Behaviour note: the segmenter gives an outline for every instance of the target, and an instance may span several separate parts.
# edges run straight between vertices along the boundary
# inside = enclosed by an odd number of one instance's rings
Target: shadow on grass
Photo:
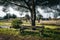
[[[46,28],[48,29],[44,29],[44,34],[43,32],[42,37],[39,32],[37,32],[25,31],[20,34],[23,36],[27,36],[28,35],[40,37],[47,38],[53,38],[55,40],[60,40],[60,31],[59,33],[57,29],[57,31],[50,29]]]
[[[40,36],[39,32],[35,32],[25,31],[20,34],[23,36],[29,35],[34,36]]]

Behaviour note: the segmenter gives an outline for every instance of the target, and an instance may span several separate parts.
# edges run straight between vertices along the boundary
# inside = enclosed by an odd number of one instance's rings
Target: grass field
[[[39,24],[36,20],[36,26],[40,26],[44,25],[46,29],[47,28],[52,28],[50,29],[60,28],[60,26],[53,25],[54,23],[55,23],[56,25],[56,21],[54,22],[55,21],[41,21]],[[0,22],[0,26],[11,26],[11,22],[7,22],[9,21],[5,22]],[[23,24],[21,25],[30,26],[31,26],[31,22],[27,21],[29,22],[23,21]],[[50,25],[51,23],[52,25]],[[44,24],[43,25],[43,23],[44,23]],[[49,25],[46,25],[47,24]],[[53,23],[53,24],[52,24],[52,23]]]
[[[0,28],[0,40],[6,40],[4,39],[9,40],[60,40],[60,30],[56,28],[60,28],[60,26],[52,25],[44,25],[45,27],[43,35],[42,33],[43,37],[40,35],[39,31],[37,32],[25,31],[23,32],[25,33],[20,34],[22,33],[18,30],[20,29],[16,29],[12,28],[11,29],[5,28]],[[7,22],[9,21],[5,22],[0,22],[0,26],[11,26],[11,22]],[[31,22],[26,22],[24,20],[22,25],[29,26],[31,26]],[[41,24],[36,21],[36,26],[40,26],[44,24]],[[52,22],[47,22],[47,23],[51,23]],[[39,30],[41,28],[36,29]],[[44,22],[46,23],[46,21]],[[29,30],[28,28],[27,30]]]
[[[25,32],[21,34],[19,30],[15,29],[12,29],[0,28],[0,40],[6,40],[4,39],[9,40],[60,40],[60,33],[59,35],[60,31],[58,30],[53,29],[55,30],[52,29],[44,29],[44,34],[41,34],[44,36],[42,37],[39,32],[36,32],[24,31]]]

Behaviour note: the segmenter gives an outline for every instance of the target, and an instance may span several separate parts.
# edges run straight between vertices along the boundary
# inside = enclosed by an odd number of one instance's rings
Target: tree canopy
[[[31,8],[32,4],[32,0],[0,0],[0,5],[2,5],[6,6],[6,7],[10,5],[11,6],[15,5],[19,7],[24,7],[21,9],[25,8],[31,10],[32,6]],[[49,7],[60,4],[60,0],[34,0],[34,5],[37,6],[45,6],[43,7],[48,6]],[[19,10],[19,9],[18,8],[18,10]]]

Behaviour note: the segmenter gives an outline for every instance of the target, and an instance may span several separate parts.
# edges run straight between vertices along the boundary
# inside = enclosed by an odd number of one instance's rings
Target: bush
[[[19,28],[22,23],[22,21],[18,19],[14,19],[12,22],[12,27],[15,28]]]

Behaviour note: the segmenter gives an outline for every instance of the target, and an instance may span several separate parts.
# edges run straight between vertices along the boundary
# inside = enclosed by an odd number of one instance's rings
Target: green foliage
[[[13,13],[12,18],[16,18],[18,17],[14,14]]]
[[[38,14],[38,18],[39,20],[43,18],[44,17],[40,14]]]
[[[4,19],[7,19],[11,18],[11,14],[6,14],[4,17]]]
[[[25,15],[26,19],[28,19],[29,21],[30,17],[28,14],[27,14]]]
[[[14,19],[11,24],[12,24],[13,28],[19,28],[22,23],[22,21],[18,19]]]
[[[14,14],[10,15],[12,14],[6,14],[4,17],[4,19],[16,18],[18,17]]]

